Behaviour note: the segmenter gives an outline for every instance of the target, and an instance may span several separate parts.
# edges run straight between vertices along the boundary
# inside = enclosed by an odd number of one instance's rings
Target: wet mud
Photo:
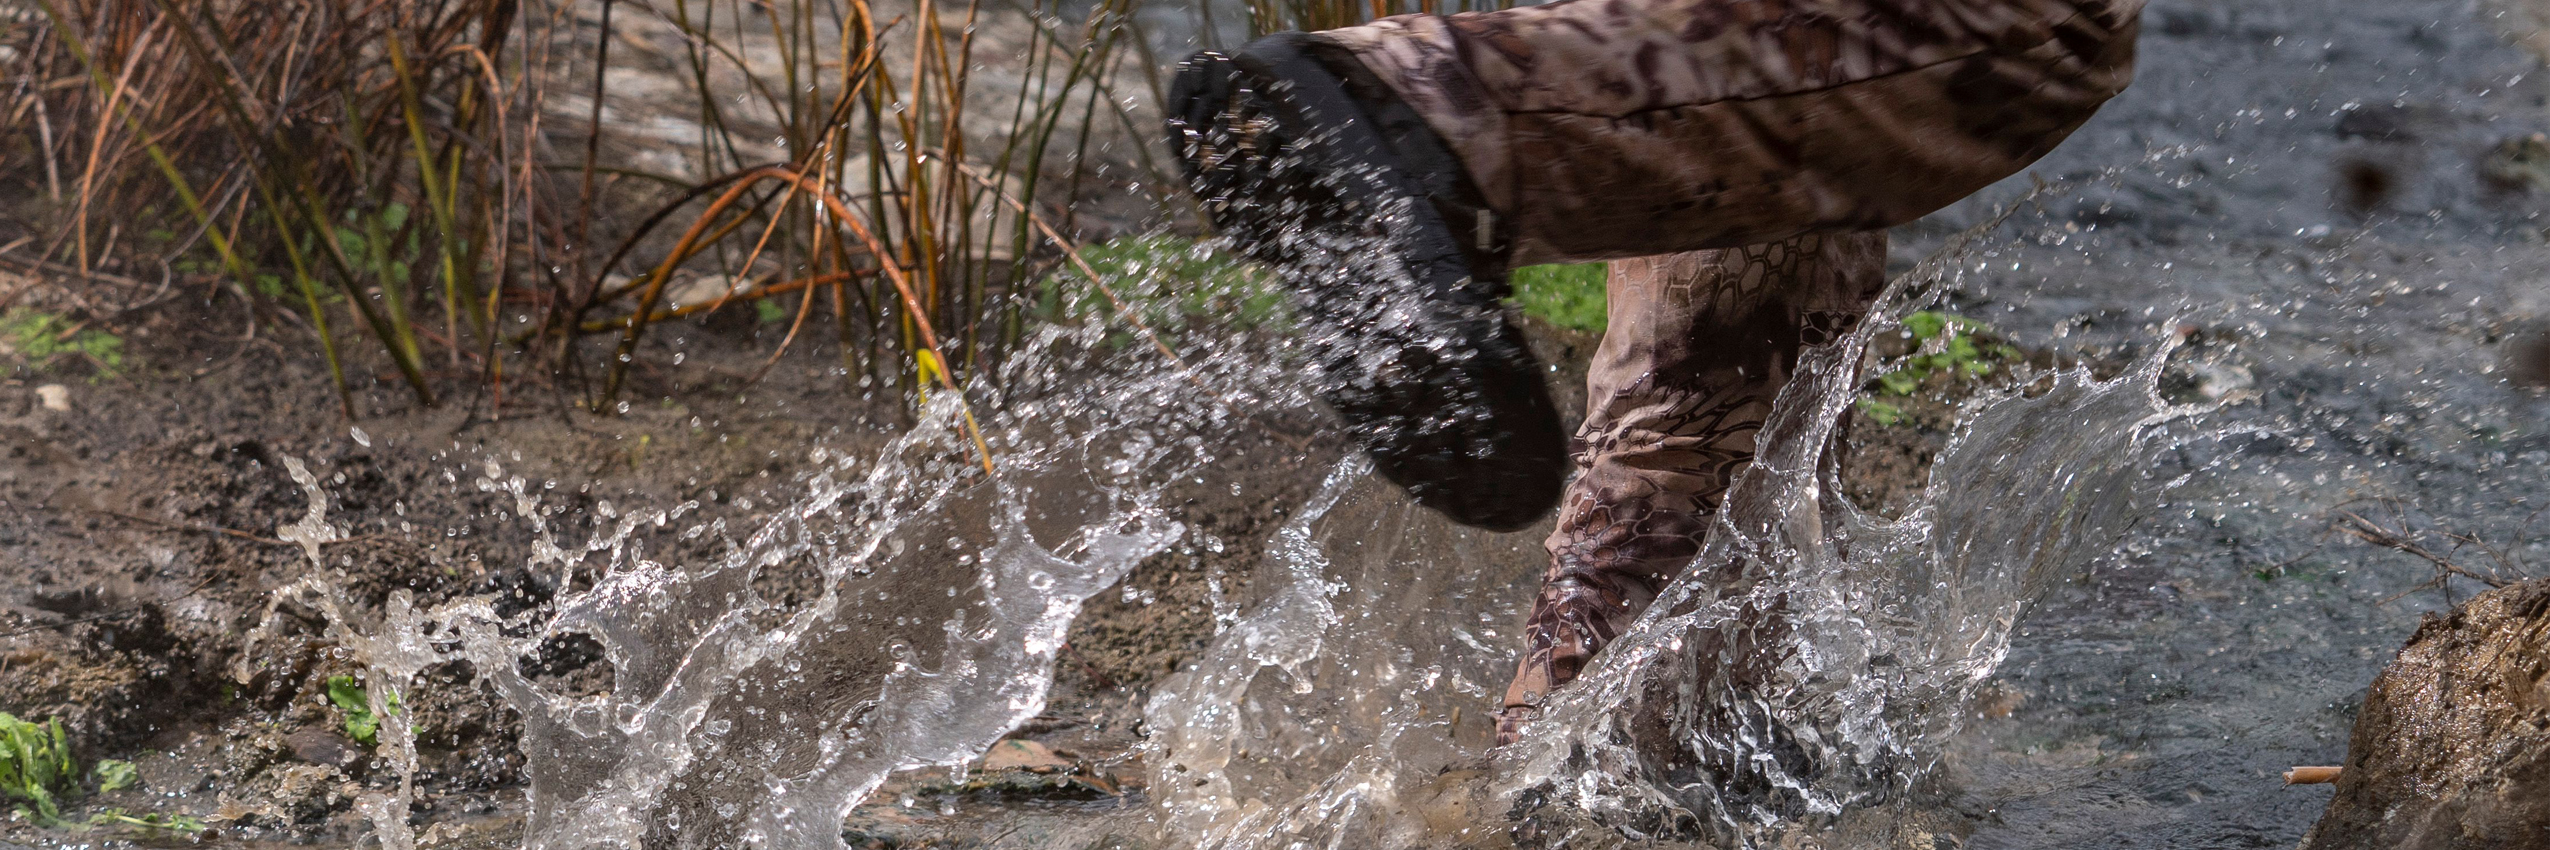
[[[686,338],[688,368],[651,387],[657,400],[614,418],[535,409],[490,422],[465,406],[417,411],[387,384],[361,397],[369,415],[348,424],[319,374],[295,357],[256,346],[205,379],[154,373],[87,383],[74,376],[23,376],[0,389],[0,434],[8,443],[0,475],[0,552],[29,568],[0,579],[0,710],[63,721],[81,761],[131,760],[141,780],[135,788],[81,796],[70,816],[109,810],[200,818],[214,843],[356,842],[370,830],[352,807],[358,793],[397,781],[374,747],[348,736],[345,710],[329,701],[330,679],[366,675],[356,658],[329,640],[324,615],[274,592],[317,575],[368,611],[403,590],[423,606],[465,595],[492,595],[509,612],[540,608],[557,593],[560,576],[527,569],[531,543],[509,494],[469,483],[488,460],[550,492],[566,518],[605,503],[698,503],[701,514],[747,528],[780,506],[811,445],[846,452],[873,450],[905,414],[894,402],[844,399],[838,377],[810,364],[741,388],[723,365],[757,358],[751,339],[703,330]],[[970,846],[991,812],[1053,810],[1059,818],[1140,807],[1142,705],[1153,685],[1193,659],[1240,610],[1270,538],[1339,456],[1317,420],[1268,420],[1220,463],[1221,474],[1168,493],[1202,545],[1154,556],[1088,605],[1071,629],[1048,710],[1013,735],[1031,755],[966,771],[924,770],[895,779],[851,820],[853,846]],[[433,669],[406,692],[420,754],[416,816],[432,846],[464,846],[524,814],[520,718],[462,663]],[[1857,431],[1869,472],[1852,480],[1871,494],[1912,489],[1953,423],[1953,401],[1926,395],[1903,424]],[[554,641],[520,662],[544,687],[563,694],[607,691],[612,671],[591,642]],[[342,540],[320,544],[321,567],[283,535],[310,504],[285,461],[300,461],[318,478]],[[171,322],[135,329],[143,362],[180,363],[230,351]],[[1535,340],[1565,380],[1579,380],[1592,337],[1534,323]],[[42,847],[71,835],[21,821],[0,837]],[[82,837],[146,840],[176,833],[104,825]],[[672,557],[714,558],[723,542],[704,537]],[[63,387],[69,409],[46,407],[36,387]]]

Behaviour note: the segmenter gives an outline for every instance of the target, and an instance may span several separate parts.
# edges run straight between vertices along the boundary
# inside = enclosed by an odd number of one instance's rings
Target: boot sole
[[[1503,313],[1504,279],[1474,273],[1459,241],[1372,119],[1333,74],[1302,50],[1309,36],[1281,34],[1256,41],[1232,58],[1200,53],[1183,65],[1170,94],[1170,134],[1189,179],[1218,227],[1250,256],[1276,268],[1308,322],[1307,343],[1322,374],[1317,393],[1339,414],[1352,438],[1372,456],[1377,472],[1423,505],[1465,525],[1499,531],[1520,530],[1546,514],[1559,499],[1566,470],[1565,437],[1537,361]]]

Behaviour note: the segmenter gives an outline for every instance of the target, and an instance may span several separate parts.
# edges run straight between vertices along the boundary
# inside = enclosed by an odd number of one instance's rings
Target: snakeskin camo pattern
[[[1832,341],[1852,328],[1885,284],[1886,236],[1881,232],[1802,236],[1780,242],[1612,262],[1607,285],[1611,323],[1588,371],[1588,415],[1577,435],[1576,460],[1584,470],[1567,489],[1556,529],[1545,542],[1552,559],[1526,628],[1526,651],[1506,698],[1507,706],[1528,706],[1575,677],[1697,554],[1723,494],[1754,455],[1754,439],[1803,348]]]
[[[1500,12],[1400,16],[1318,34],[1352,50],[1445,140],[1515,238],[1514,266],[1561,260],[1607,259],[1777,242],[1804,233],[1875,229],[1911,221],[2016,172],[2051,149],[2130,82],[2140,0],[1563,0]]]

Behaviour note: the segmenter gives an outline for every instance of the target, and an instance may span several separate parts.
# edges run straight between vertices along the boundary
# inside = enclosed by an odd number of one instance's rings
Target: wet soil
[[[809,358],[746,388],[757,340],[698,327],[688,335],[694,367],[651,375],[640,390],[647,401],[613,417],[573,413],[555,388],[522,387],[497,420],[464,379],[446,380],[447,404],[425,409],[385,382],[360,389],[349,421],[302,338],[249,344],[197,329],[181,311],[161,311],[122,327],[139,368],[117,376],[16,371],[0,388],[0,559],[19,567],[0,572],[0,711],[62,719],[83,765],[108,757],[135,761],[141,787],[87,800],[86,805],[202,818],[229,838],[351,838],[350,789],[393,781],[366,746],[347,738],[343,713],[327,701],[328,679],[362,674],[328,634],[323,615],[275,595],[304,577],[321,577],[360,610],[376,609],[396,590],[426,602],[481,593],[516,612],[548,601],[560,577],[525,570],[531,537],[508,494],[472,486],[490,463],[526,480],[571,523],[589,522],[597,503],[698,504],[701,516],[751,524],[782,505],[810,445],[852,450],[878,444],[900,408],[875,411]],[[426,818],[467,817],[510,808],[523,780],[514,716],[462,666],[434,670],[407,695],[422,751]],[[287,467],[297,460],[317,477],[342,540],[318,545],[317,560],[281,536],[311,504]],[[524,664],[572,689],[597,686],[591,648],[564,645]],[[711,558],[725,542],[700,538],[671,558]],[[62,837],[20,824],[14,838],[40,844]]]

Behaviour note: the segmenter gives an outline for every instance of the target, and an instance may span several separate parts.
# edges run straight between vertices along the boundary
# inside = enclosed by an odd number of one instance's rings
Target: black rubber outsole
[[[1559,498],[1566,470],[1565,437],[1536,360],[1502,312],[1503,274],[1479,274],[1415,174],[1336,74],[1308,49],[1320,46],[1312,37],[1290,32],[1258,40],[1231,58],[1203,52],[1182,65],[1169,97],[1169,131],[1189,180],[1218,227],[1248,256],[1273,266],[1292,289],[1321,378],[1317,389],[1386,478],[1406,490],[1413,500],[1462,524],[1498,531],[1521,530],[1547,513]]]

